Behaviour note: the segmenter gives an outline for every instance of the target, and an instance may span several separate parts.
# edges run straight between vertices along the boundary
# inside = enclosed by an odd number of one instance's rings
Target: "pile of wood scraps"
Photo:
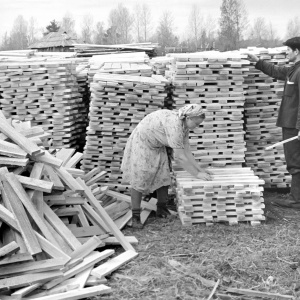
[[[129,199],[125,196],[98,184],[99,179],[106,173],[98,168],[86,173],[75,167],[82,158],[82,154],[66,148],[50,152],[47,136],[37,131],[36,127],[30,127],[30,122],[23,122],[7,119],[0,113],[0,165],[0,189],[1,193],[0,212],[0,299],[25,297],[39,299],[81,299],[111,292],[105,277],[138,255],[132,245],[138,241],[133,237],[125,237],[120,230],[130,220]],[[123,246],[124,252],[116,254],[114,249],[102,248],[110,244]],[[152,209],[156,210],[156,204],[147,204],[144,212],[149,214]]]
[[[246,100],[245,105],[245,124],[246,132],[245,139],[247,147],[246,156],[246,165],[252,168],[256,174],[265,181],[265,187],[272,187],[285,188],[290,185],[291,177],[286,170],[286,164],[284,156],[283,146],[265,152],[265,148],[273,144],[282,140],[282,135],[281,128],[277,127],[276,123],[279,107],[283,93],[284,82],[270,77],[255,68],[255,63],[251,63],[249,67],[249,72],[245,78],[245,83],[247,86],[245,93]],[[288,64],[288,60],[286,57],[287,47],[282,47],[269,49],[252,47],[247,49],[241,49],[240,52],[251,52],[260,58],[279,66],[283,66]]]
[[[265,219],[264,212],[263,187],[264,181],[255,176],[253,172],[250,168],[229,168],[209,168],[212,179],[211,181],[204,181],[193,177],[186,172],[176,172],[177,190],[178,212],[183,225],[191,225],[197,223],[205,223],[207,226],[217,222],[225,222],[231,225],[237,224],[241,222],[249,221],[253,225],[258,225]]]
[[[197,161],[203,167],[213,166],[213,167],[236,166],[241,166],[245,159],[245,148],[243,124],[244,124],[243,116],[245,99],[244,92],[244,77],[247,76],[249,61],[242,58],[246,57],[236,53],[223,53],[211,51],[207,52],[178,54],[167,54],[175,59],[169,73],[174,87],[173,93],[174,105],[177,109],[187,104],[200,104],[205,111],[206,118],[202,125],[190,133],[190,147]]]
[[[76,147],[77,143],[85,129],[86,121],[86,115],[83,111],[85,107],[78,89],[76,73],[76,65],[71,61],[60,61],[34,62],[28,61],[9,63],[0,63],[0,107],[3,111],[6,117],[24,121],[31,121],[34,126],[40,126],[46,131],[52,134],[53,146],[57,148],[62,147]]]
[[[164,102],[167,95],[166,89],[169,83],[165,78],[159,75],[154,75],[150,77],[110,74],[103,74],[99,73],[94,76],[94,80],[91,84],[91,99],[89,117],[89,126],[87,131],[86,144],[84,151],[84,158],[82,164],[82,170],[87,171],[99,166],[108,171],[103,181],[104,185],[112,186],[120,191],[125,191],[130,187],[122,182],[122,176],[120,168],[124,149],[127,141],[132,131],[141,120],[148,114],[164,107]]]

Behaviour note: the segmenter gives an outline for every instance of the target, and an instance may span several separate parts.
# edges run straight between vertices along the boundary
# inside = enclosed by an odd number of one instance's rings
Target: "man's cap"
[[[289,39],[282,44],[292,48],[300,48],[300,37],[294,37],[290,39]]]

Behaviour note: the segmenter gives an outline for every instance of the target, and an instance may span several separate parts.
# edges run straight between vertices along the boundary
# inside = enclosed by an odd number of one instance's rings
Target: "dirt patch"
[[[200,224],[189,227],[183,227],[178,217],[174,217],[166,221],[154,218],[150,218],[142,231],[135,231],[129,228],[124,229],[124,235],[135,235],[140,243],[135,247],[140,256],[113,274],[108,283],[113,290],[112,295],[100,299],[207,299],[213,288],[212,283],[221,281],[213,299],[251,299],[246,297],[233,297],[225,298],[216,295],[225,293],[226,287],[249,289],[295,296],[300,300],[300,295],[298,291],[300,280],[300,211],[273,206],[271,202],[275,199],[283,199],[289,195],[270,191],[265,191],[264,196],[266,207],[265,214],[267,219],[262,225],[253,227],[249,224],[244,223],[234,226],[219,223],[209,227]]]

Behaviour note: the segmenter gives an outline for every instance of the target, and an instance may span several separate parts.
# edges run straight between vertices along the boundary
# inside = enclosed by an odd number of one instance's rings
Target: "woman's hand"
[[[208,181],[212,180],[210,175],[206,172],[204,171],[205,172],[201,171],[203,172],[198,172],[198,175],[197,173],[196,178]]]

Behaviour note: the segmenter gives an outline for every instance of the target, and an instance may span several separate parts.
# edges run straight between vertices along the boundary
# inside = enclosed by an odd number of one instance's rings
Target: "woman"
[[[130,183],[131,187],[132,221],[132,228],[143,228],[140,219],[140,215],[142,195],[151,193],[156,191],[158,200],[156,216],[161,217],[166,217],[169,213],[166,206],[168,197],[168,188],[171,183],[170,168],[168,153],[167,149],[172,148],[174,152],[176,159],[187,172],[200,179],[206,180],[210,180],[210,176],[207,171],[200,168],[190,150],[188,141],[189,131],[199,126],[205,120],[205,114],[200,105],[192,104],[188,104],[177,111],[165,110],[159,110],[149,114],[141,121],[133,131],[127,142],[121,167],[123,174],[123,180]]]

